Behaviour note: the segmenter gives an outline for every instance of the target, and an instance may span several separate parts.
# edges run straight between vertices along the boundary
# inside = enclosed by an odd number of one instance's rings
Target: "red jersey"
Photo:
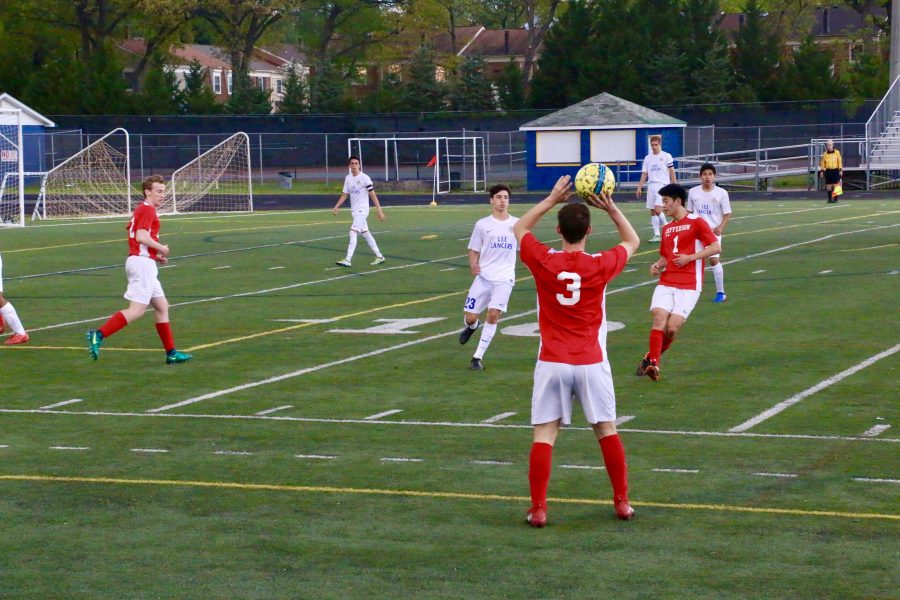
[[[157,249],[138,243],[135,237],[136,232],[141,229],[147,230],[154,241],[159,242],[159,236],[160,222],[155,209],[149,202],[144,201],[135,208],[133,215],[127,227],[129,248],[129,256],[142,256],[157,260]]]
[[[573,365],[594,364],[605,360],[606,323],[605,318],[605,298],[606,284],[623,270],[627,262],[628,254],[624,247],[618,245],[602,253],[568,252],[554,250],[541,243],[529,231],[520,241],[520,258],[534,276],[538,295],[538,313],[541,342],[539,360]]]
[[[675,288],[686,289],[700,291],[702,287],[704,260],[699,259],[680,267],[674,263],[674,258],[679,254],[693,254],[718,241],[718,239],[706,221],[697,215],[688,213],[685,217],[677,221],[672,221],[662,228],[662,238],[659,249],[660,255],[666,259],[665,269],[661,274],[659,284]]]

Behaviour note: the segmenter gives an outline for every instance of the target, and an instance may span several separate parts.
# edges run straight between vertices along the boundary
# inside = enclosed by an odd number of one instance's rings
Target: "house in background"
[[[523,28],[513,29],[487,29],[482,26],[456,27],[456,39],[457,49],[454,54],[460,58],[471,57],[481,57],[488,66],[488,78],[496,78],[510,62],[515,62],[520,69],[524,69],[525,55],[528,44],[528,31]],[[453,54],[450,35],[445,33],[436,37],[434,41],[435,50],[440,54]],[[534,60],[535,64],[540,55],[540,46],[535,54]]]

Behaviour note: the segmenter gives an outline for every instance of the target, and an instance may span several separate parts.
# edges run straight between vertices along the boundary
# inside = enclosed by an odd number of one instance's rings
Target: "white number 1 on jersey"
[[[561,305],[568,306],[574,305],[578,303],[580,299],[581,276],[577,273],[562,271],[557,276],[558,280],[567,282],[566,289],[571,292],[571,296],[567,296],[562,294],[557,294],[556,298]]]

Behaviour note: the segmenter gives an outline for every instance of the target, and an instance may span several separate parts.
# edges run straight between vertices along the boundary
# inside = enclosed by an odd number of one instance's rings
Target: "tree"
[[[306,83],[299,73],[299,69],[297,65],[292,64],[287,70],[284,85],[283,97],[278,104],[278,112],[286,114],[299,114],[307,111],[309,100],[306,88]]]
[[[310,100],[309,105],[309,111],[315,113],[335,113],[346,112],[349,108],[346,96],[346,82],[330,60],[317,63],[314,75],[310,76],[309,91]]]
[[[872,51],[864,51],[859,54],[857,60],[846,72],[843,77],[843,82],[847,85],[850,108],[860,105],[867,99],[882,97],[886,92],[890,83],[890,68],[889,61],[885,59],[884,49],[879,46],[875,46]]]
[[[206,82],[207,70],[195,59],[190,65],[189,70],[185,77],[185,85],[182,94],[183,112],[194,115],[217,114],[222,112],[222,105],[217,102],[214,92]]]
[[[211,25],[216,32],[219,43],[228,55],[232,67],[236,73],[249,72],[249,65],[254,47],[270,27],[292,8],[292,0],[205,0],[200,3],[197,13]],[[245,81],[235,77],[234,88],[236,92],[240,87],[238,80]]]
[[[140,91],[134,98],[134,108],[138,114],[151,115],[163,115],[180,114],[184,105],[183,95],[178,85],[177,79],[173,70],[167,69],[161,58],[157,57],[150,63],[143,80]]]
[[[504,110],[510,111],[523,109],[526,105],[526,98],[525,89],[522,82],[522,72],[515,61],[511,60],[495,80],[500,106]]]
[[[683,16],[686,21],[686,29],[681,46],[685,54],[687,78],[684,100],[697,103],[718,103],[728,101],[733,94],[734,82],[734,73],[731,63],[727,42],[719,26],[723,17],[719,0],[686,0],[683,9]]]
[[[536,51],[542,44],[547,33],[555,19],[556,12],[560,4],[560,0],[521,0],[524,8],[524,17],[526,30],[528,34],[526,47],[524,55],[523,74],[523,83],[528,81],[532,75]]]
[[[782,98],[789,100],[805,100],[839,98],[844,98],[846,91],[842,83],[835,78],[833,66],[833,56],[829,49],[823,49],[817,45],[814,36],[811,34],[806,36],[794,55],[791,63],[786,66],[785,75],[782,79]]]
[[[467,57],[461,62],[459,75],[452,81],[449,96],[450,107],[455,110],[466,111],[496,110],[496,106],[492,84],[487,77],[485,72],[486,66],[485,61],[480,57]]]
[[[231,114],[270,114],[272,108],[269,98],[270,92],[259,88],[254,82],[247,71],[233,73],[233,87],[232,94],[226,104],[226,111]]]
[[[434,53],[430,46],[422,46],[410,57],[409,70],[409,80],[405,83],[403,93],[403,105],[406,110],[420,112],[427,112],[440,110],[443,106],[445,94],[443,83],[437,81],[435,75],[437,66],[435,62]]]
[[[733,62],[739,85],[743,87],[751,98],[762,101],[772,100],[776,98],[778,93],[778,80],[782,43],[776,31],[769,24],[758,0],[747,0],[744,10],[745,17],[743,27],[735,33],[734,39],[735,47],[733,55]]]

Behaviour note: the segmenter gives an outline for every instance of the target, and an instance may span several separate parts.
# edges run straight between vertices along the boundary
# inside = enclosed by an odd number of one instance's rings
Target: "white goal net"
[[[253,206],[249,139],[246,133],[239,132],[211,148],[173,173],[167,188],[166,199],[158,212],[165,213],[244,211],[253,211]]]
[[[119,128],[108,133],[47,172],[32,218],[53,218],[122,215],[129,214],[132,208],[131,201],[129,146],[129,135],[125,129]]]
[[[8,110],[4,109],[0,111],[0,226],[24,226],[24,154],[21,117],[21,111],[16,109]]]

